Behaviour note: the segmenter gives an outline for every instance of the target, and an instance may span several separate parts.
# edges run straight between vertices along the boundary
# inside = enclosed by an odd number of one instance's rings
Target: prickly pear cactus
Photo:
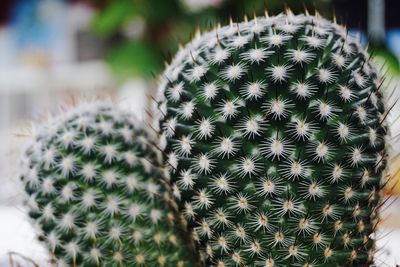
[[[197,37],[185,47],[180,50],[162,77],[154,107],[162,124],[155,123],[161,130],[159,147],[164,149],[171,183],[180,202],[180,209],[185,215],[206,256],[206,264],[214,266],[325,266],[366,265],[372,261],[374,253],[374,232],[378,221],[381,190],[383,186],[382,175],[386,165],[385,138],[387,131],[385,124],[386,112],[377,71],[371,63],[370,57],[357,40],[349,36],[345,29],[318,16],[294,15],[289,12],[275,17],[260,17],[253,20],[221,27]]]
[[[100,103],[83,105],[54,120],[39,131],[26,151],[22,179],[29,197],[28,204],[30,216],[39,230],[40,239],[45,242],[54,257],[55,266],[187,266],[186,255],[179,237],[179,232],[175,226],[174,216],[167,204],[170,199],[165,186],[157,182],[158,175],[150,162],[151,158],[143,132],[131,115],[119,110],[111,104]]]

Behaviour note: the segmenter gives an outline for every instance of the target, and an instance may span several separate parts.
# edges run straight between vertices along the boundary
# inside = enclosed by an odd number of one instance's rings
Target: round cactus
[[[186,217],[206,257],[206,264],[214,266],[340,266],[351,264],[358,266],[371,263],[374,253],[374,233],[379,217],[379,210],[386,159],[385,137],[387,133],[385,122],[386,113],[379,76],[364,48],[343,27],[317,16],[288,14],[261,17],[240,23],[233,23],[198,36],[178,53],[161,78],[158,94],[153,108],[158,115],[154,127],[160,130],[160,147],[165,150],[166,166],[175,195],[180,201],[179,207]]]
[[[53,256],[56,266],[188,266],[185,252],[179,237],[179,231],[174,222],[174,214],[168,204],[171,200],[166,186],[158,182],[158,174],[150,162],[154,160],[149,152],[144,134],[131,114],[121,111],[107,103],[94,103],[80,106],[61,117],[57,117],[40,130],[25,153],[22,179],[29,197],[28,201],[29,213],[40,233],[40,239],[45,242]]]

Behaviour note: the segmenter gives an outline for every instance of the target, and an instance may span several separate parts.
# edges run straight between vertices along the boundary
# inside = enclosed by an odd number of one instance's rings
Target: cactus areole
[[[348,35],[346,29],[319,16],[287,14],[270,17],[263,17],[218,28],[199,36],[179,51],[162,76],[154,107],[156,114],[155,125],[160,131],[159,147],[164,150],[167,172],[181,211],[185,215],[202,252],[206,266],[326,266],[367,265],[372,262],[375,248],[374,233],[378,221],[386,159],[385,138],[388,130],[385,123],[386,111],[379,76],[368,54],[355,38]]]
[[[175,225],[174,214],[166,203],[169,195],[166,187],[158,182],[159,176],[150,163],[153,159],[147,148],[147,143],[143,131],[129,113],[119,110],[113,105],[104,103],[82,105],[55,119],[41,128],[26,151],[22,177],[28,197],[29,214],[39,232],[39,237],[48,247],[56,266],[173,266],[177,267],[190,266],[185,256],[186,252],[180,240],[179,231]]]

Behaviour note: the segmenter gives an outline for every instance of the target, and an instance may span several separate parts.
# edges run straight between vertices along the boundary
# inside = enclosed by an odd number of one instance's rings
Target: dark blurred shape
[[[367,0],[333,0],[333,8],[337,17],[338,22],[346,25],[351,28],[362,30],[366,30],[367,24]]]
[[[386,27],[389,28],[400,27],[400,19],[399,15],[400,9],[400,1],[398,0],[386,0]]]
[[[14,1],[12,0],[1,0],[0,3],[0,26],[5,24],[9,21],[10,17],[10,12],[12,7],[14,3]]]
[[[365,31],[367,28],[367,18],[368,20],[367,12],[368,0],[332,0],[333,7],[338,18],[340,22],[341,21],[347,25],[351,28],[356,28],[361,29]],[[400,27],[400,21],[399,17],[400,7],[400,0],[385,0],[385,22],[386,28]]]

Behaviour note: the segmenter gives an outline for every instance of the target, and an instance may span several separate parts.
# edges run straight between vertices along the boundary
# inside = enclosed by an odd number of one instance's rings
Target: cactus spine
[[[158,115],[154,127],[160,128],[160,147],[165,150],[166,168],[180,206],[206,256],[206,266],[326,266],[365,265],[371,263],[374,253],[374,232],[379,216],[378,211],[383,183],[382,175],[386,165],[385,137],[387,133],[385,122],[386,111],[383,99],[380,80],[368,54],[354,38],[350,37],[345,29],[318,16],[294,15],[289,13],[271,17],[265,17],[221,27],[197,37],[185,47],[179,51],[161,79],[158,93],[154,108]]]
[[[169,198],[167,188],[158,181],[158,174],[150,162],[154,160],[148,149],[144,133],[130,114],[119,110],[111,104],[103,103],[83,105],[54,120],[39,131],[26,151],[22,178],[28,197],[29,214],[40,232],[39,237],[47,246],[53,255],[56,266],[189,266],[174,220],[174,215],[167,203]]]

